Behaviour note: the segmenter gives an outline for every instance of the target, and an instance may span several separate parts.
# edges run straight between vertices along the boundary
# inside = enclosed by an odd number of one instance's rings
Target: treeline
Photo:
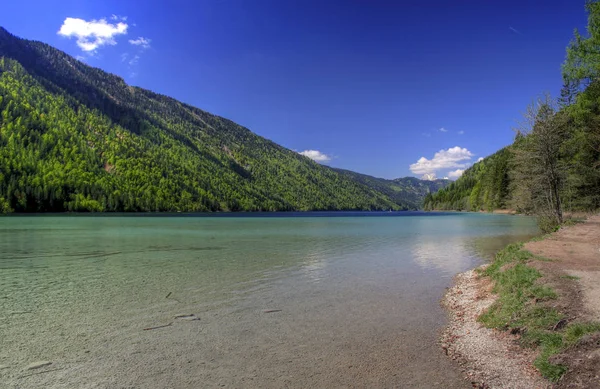
[[[265,139],[230,121],[150,91],[129,86],[120,78],[89,66],[46,44],[19,39],[0,27],[0,212],[127,211],[269,211],[302,210],[373,210],[406,209],[404,203],[394,201],[384,194]]]
[[[523,125],[517,129],[514,143],[467,169],[461,178],[446,188],[426,197],[424,203],[425,209],[481,211],[507,208],[538,215],[542,228],[548,230],[563,222],[564,211],[592,211],[600,208],[600,2],[592,1],[586,4],[588,12],[588,36],[584,37],[577,32],[574,39],[567,49],[567,56],[563,68],[564,86],[559,99],[553,99],[548,96],[540,97],[528,107],[523,119]]]

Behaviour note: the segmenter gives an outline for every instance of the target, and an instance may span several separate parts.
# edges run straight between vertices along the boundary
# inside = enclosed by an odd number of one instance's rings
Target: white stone
[[[25,369],[30,370],[36,369],[48,366],[52,364],[52,362],[48,361],[37,361],[39,362],[33,362]]]

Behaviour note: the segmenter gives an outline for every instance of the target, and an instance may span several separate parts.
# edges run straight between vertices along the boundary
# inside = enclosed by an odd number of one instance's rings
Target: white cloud
[[[485,158],[481,157],[477,159],[477,162],[479,162],[483,160]]]
[[[127,33],[128,25],[122,21],[114,24],[108,23],[105,19],[86,21],[82,19],[67,17],[60,29],[57,33],[62,36],[70,38],[74,37],[77,38],[77,44],[84,52],[93,52],[98,48],[105,45],[114,45],[117,43],[113,37]]]
[[[415,174],[432,174],[439,170],[450,169],[459,169],[467,167],[469,163],[465,161],[469,161],[473,155],[468,149],[457,146],[446,150],[441,150],[436,153],[432,159],[428,159],[422,156],[416,163],[410,165],[410,170]]]
[[[136,46],[140,46],[142,48],[146,49],[150,48],[151,39],[146,38],[142,37],[139,37],[136,39],[129,40],[129,43]]]
[[[114,14],[112,14],[111,17],[112,20],[123,21],[127,21],[128,17],[126,16],[122,16]]]
[[[128,64],[131,66],[132,66],[136,65],[139,61],[140,57],[139,55],[135,55],[129,60]]]
[[[464,172],[464,169],[456,169],[458,170],[451,171],[448,173],[448,177],[451,179],[456,179],[460,177]]]
[[[332,158],[329,156],[317,150],[306,150],[298,153],[309,158],[317,162],[326,162],[331,160]]]
[[[438,130],[441,132],[447,132],[448,130],[443,127]]]
[[[466,132],[462,130],[461,130],[457,132],[459,135],[462,135]]]

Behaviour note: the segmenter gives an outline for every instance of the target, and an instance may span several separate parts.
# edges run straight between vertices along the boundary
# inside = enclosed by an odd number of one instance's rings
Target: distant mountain
[[[0,26],[0,212],[125,211],[242,211],[321,210],[379,210],[417,208],[416,196],[407,201],[384,185],[379,189],[356,176],[331,169],[270,141],[231,121],[151,91],[127,85],[122,78],[89,66],[46,44],[17,38]]]
[[[405,210],[422,209],[424,198],[429,194],[434,193],[449,185],[453,182],[447,179],[424,180],[413,177],[407,177],[390,180],[366,175],[343,169],[333,169],[343,175],[386,195]]]

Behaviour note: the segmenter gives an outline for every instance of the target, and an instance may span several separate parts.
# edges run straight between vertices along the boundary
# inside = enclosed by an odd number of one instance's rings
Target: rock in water
[[[52,364],[52,362],[48,361],[40,361],[32,363],[25,369],[30,370],[36,369],[48,366]]]
[[[283,310],[281,309],[267,309],[262,311],[264,312],[262,313],[273,313],[280,312]]]
[[[174,317],[175,319],[182,318],[192,317],[196,315],[193,314],[176,314]]]

